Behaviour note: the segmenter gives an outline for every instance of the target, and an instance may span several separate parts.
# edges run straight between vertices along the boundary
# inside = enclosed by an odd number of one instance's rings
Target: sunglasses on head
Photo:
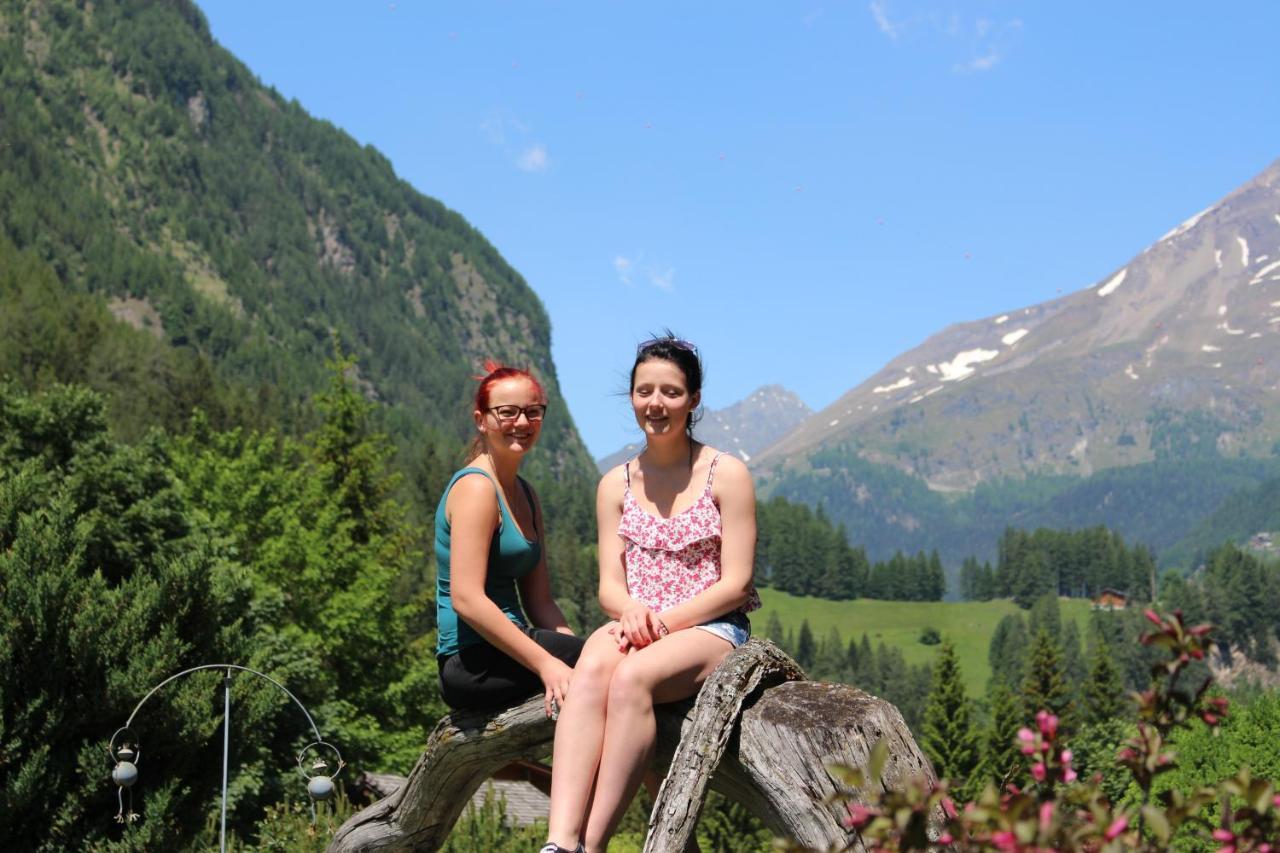
[[[672,337],[655,337],[640,343],[637,347],[637,354],[642,354],[653,348],[664,345],[688,352],[696,356],[698,355],[698,349],[696,345],[689,341],[683,339]]]

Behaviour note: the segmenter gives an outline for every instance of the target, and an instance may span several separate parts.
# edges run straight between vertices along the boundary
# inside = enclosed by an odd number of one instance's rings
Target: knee
[[[643,707],[652,705],[653,687],[642,668],[633,664],[632,659],[628,658],[620,663],[614,671],[609,684],[608,700],[610,708],[619,707]]]
[[[574,669],[571,690],[578,687],[588,690],[606,690],[621,655],[613,648],[598,646],[594,648],[588,647],[580,658]]]

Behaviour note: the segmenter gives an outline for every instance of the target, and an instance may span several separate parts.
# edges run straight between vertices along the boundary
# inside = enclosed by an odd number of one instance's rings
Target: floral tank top
[[[629,469],[630,459],[624,466],[626,485],[618,533],[624,540],[624,560],[629,596],[659,613],[687,601],[708,588],[721,577],[721,543],[722,523],[719,509],[712,496],[712,483],[716,465],[722,453],[717,453],[710,465],[706,486],[693,505],[684,511],[669,518],[655,516],[641,508],[632,494]],[[759,598],[753,586],[748,601],[737,610],[745,614],[760,607]]]

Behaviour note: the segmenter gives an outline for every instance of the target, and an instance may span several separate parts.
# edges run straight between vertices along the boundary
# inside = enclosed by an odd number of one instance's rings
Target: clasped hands
[[[643,648],[667,635],[669,631],[663,620],[647,606],[637,603],[632,603],[621,612],[617,621],[609,626],[608,631],[618,643],[619,652],[625,653],[633,649]]]

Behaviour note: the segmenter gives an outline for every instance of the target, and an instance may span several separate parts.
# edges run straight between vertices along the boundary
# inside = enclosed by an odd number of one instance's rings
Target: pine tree
[[[764,636],[776,644],[782,644],[785,640],[784,630],[776,610],[770,610],[764,633]]]
[[[991,723],[985,735],[982,768],[988,779],[998,784],[1018,780],[1024,773],[1025,763],[1017,741],[1017,733],[1027,723],[1019,697],[1004,684],[996,682],[991,693]]]
[[[807,671],[812,668],[816,658],[817,648],[807,617],[802,622],[798,637],[796,642],[795,655],[796,662]]]
[[[1061,728],[1069,728],[1069,718],[1073,710],[1073,703],[1063,675],[1060,650],[1043,627],[1036,635],[1029,655],[1021,687],[1021,694],[1025,719],[1031,719],[1041,709],[1047,710],[1059,717]]]
[[[992,682],[998,682],[1012,690],[1017,688],[1022,679],[1029,636],[1024,621],[1019,614],[1009,614],[1002,618],[996,627],[989,645],[988,661],[992,672]]]
[[[1076,693],[1078,689],[1085,681],[1088,675],[1088,668],[1085,661],[1078,625],[1074,620],[1068,620],[1064,626],[1061,640],[1063,673],[1071,692]]]
[[[932,762],[939,777],[961,783],[971,775],[979,759],[979,752],[972,726],[971,704],[966,694],[954,648],[950,641],[944,641],[933,668],[931,684],[923,717],[922,735],[920,745]]]
[[[1037,597],[1030,610],[1027,617],[1028,634],[1033,638],[1043,627],[1055,643],[1061,643],[1063,627],[1057,591],[1049,591]]]
[[[1087,724],[1100,723],[1119,717],[1127,708],[1120,674],[1112,658],[1109,647],[1104,638],[1100,635],[1096,637],[1091,657],[1089,674],[1083,688],[1083,721]]]
[[[821,680],[834,681],[843,681],[847,674],[844,667],[844,644],[837,628],[833,626],[818,647],[812,672],[813,677]]]

